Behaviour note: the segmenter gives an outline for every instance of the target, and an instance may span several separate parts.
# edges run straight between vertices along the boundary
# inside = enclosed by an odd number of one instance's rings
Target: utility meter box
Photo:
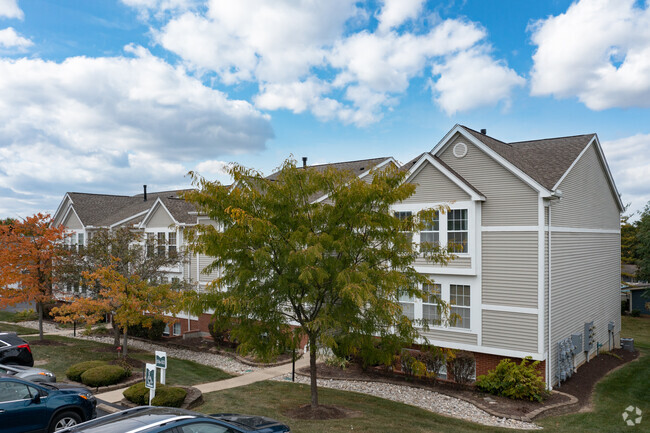
[[[584,351],[587,352],[591,351],[593,349],[595,342],[595,326],[593,321],[589,322],[585,322],[584,327]]]

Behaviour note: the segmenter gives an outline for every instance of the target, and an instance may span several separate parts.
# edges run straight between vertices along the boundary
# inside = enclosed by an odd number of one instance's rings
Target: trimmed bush
[[[117,365],[103,365],[86,370],[81,376],[81,382],[86,385],[92,387],[96,387],[113,385],[118,383],[128,375],[127,371],[122,367]]]
[[[400,356],[401,369],[406,375],[411,376],[420,377],[424,377],[428,376],[426,365],[423,361],[425,355],[421,352],[417,352],[409,350],[404,350]]]
[[[528,357],[518,364],[508,359],[503,359],[494,370],[492,370],[486,375],[479,376],[477,380],[477,386],[479,390],[492,394],[507,397],[513,399],[525,399],[533,401],[542,401],[546,395],[545,385],[540,374],[536,369],[540,362],[537,361],[530,363],[532,358]]]
[[[151,321],[151,326],[149,327],[145,326],[141,324],[129,326],[128,330],[128,334],[135,337],[143,338],[153,340],[162,340],[164,330],[166,326],[165,322],[159,319],[155,319]]]
[[[81,375],[86,371],[92,368],[102,366],[108,364],[104,361],[87,361],[79,363],[73,365],[67,369],[66,374],[67,378],[72,381],[81,382]]]
[[[152,401],[152,405],[156,406],[177,407],[181,406],[187,394],[187,393],[183,388],[167,386],[157,383],[156,386],[156,395]],[[123,392],[124,397],[128,400],[138,405],[149,405],[149,389],[145,387],[145,382],[140,382],[130,387]]]
[[[464,384],[471,383],[475,374],[475,360],[472,356],[465,354],[459,354],[451,363],[453,376],[455,381],[460,384]]]

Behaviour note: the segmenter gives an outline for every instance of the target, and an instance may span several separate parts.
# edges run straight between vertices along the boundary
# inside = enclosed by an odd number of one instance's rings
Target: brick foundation
[[[487,374],[489,371],[494,369],[498,365],[501,360],[508,358],[517,363],[520,363],[522,359],[520,358],[515,358],[497,355],[494,355],[474,352],[473,354],[475,358],[476,362],[476,376]],[[541,361],[537,368],[538,372],[545,378],[545,374],[546,370],[545,365],[545,361]]]

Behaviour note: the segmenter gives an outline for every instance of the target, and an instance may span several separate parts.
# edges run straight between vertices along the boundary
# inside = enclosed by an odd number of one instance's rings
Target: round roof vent
[[[460,142],[456,144],[455,144],[453,148],[453,153],[455,157],[460,158],[464,157],[467,153],[468,149],[467,145],[464,143]]]

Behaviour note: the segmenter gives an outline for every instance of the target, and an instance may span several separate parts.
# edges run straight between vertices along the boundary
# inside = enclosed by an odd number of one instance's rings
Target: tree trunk
[[[39,325],[39,337],[40,341],[44,341],[43,328],[43,315],[44,317],[43,308],[43,303],[41,302],[37,302],[38,317]]]
[[[125,326],[124,329],[123,337],[122,354],[123,358],[126,358],[128,353],[127,339],[128,331],[128,327]]]
[[[120,344],[121,331],[117,324],[116,324],[114,320],[112,321],[112,325],[114,336],[114,340],[113,344],[116,349]]]
[[[318,400],[317,375],[317,369],[316,365],[317,357],[317,351],[316,340],[315,336],[311,335],[309,337],[310,365],[311,392],[311,408],[314,409],[318,408],[319,403]]]

